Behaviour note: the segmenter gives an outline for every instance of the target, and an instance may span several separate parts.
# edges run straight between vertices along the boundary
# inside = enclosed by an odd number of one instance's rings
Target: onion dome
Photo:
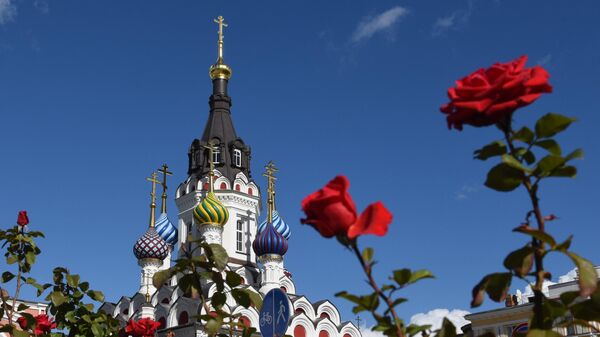
[[[257,256],[260,256],[270,254],[274,254],[282,256],[287,252],[288,247],[288,243],[284,236],[277,231],[274,227],[272,223],[268,223],[263,231],[258,233],[253,243],[253,249]]]
[[[170,222],[166,213],[161,213],[156,222],[155,225],[156,230],[162,239],[168,243],[169,245],[174,246],[177,242],[178,229]]]
[[[167,257],[169,249],[168,243],[163,240],[154,227],[149,227],[145,234],[140,237],[136,242],[133,248],[133,251],[137,259],[141,259],[152,258],[156,259],[163,260]]]
[[[209,192],[203,200],[194,208],[193,213],[195,219],[198,224],[211,224],[215,225],[224,226],[227,222],[229,217],[229,213],[226,207],[218,200],[216,196],[213,192]]]
[[[278,232],[287,240],[289,240],[291,235],[291,230],[289,226],[285,223],[276,210],[273,210],[272,217],[272,223],[274,228]],[[269,219],[265,219],[258,227],[257,232],[260,233],[266,229],[268,220]]]

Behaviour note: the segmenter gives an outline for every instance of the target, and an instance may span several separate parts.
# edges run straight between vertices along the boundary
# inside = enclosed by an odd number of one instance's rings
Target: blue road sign
[[[264,296],[263,305],[261,310],[259,319],[260,331],[263,337],[283,337],[288,327],[288,323],[290,315],[290,310],[287,296],[281,289],[273,289]]]

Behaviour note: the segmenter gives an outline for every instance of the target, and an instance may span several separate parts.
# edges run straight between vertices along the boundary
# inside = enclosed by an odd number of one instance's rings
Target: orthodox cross
[[[360,317],[361,316],[356,316],[356,319],[355,319],[357,323],[358,328],[360,329],[360,324],[362,320]]]
[[[161,198],[162,199],[161,210],[162,213],[166,213],[167,209],[166,206],[167,192],[166,194],[167,186],[167,175],[172,175],[172,172],[169,171],[168,168],[167,164],[163,164],[161,168],[157,170],[163,174],[163,180],[161,184],[163,189],[163,192]]]
[[[268,195],[268,200],[267,198],[268,206],[268,222],[272,222],[273,212],[275,208],[275,196],[274,183],[277,179],[274,175],[278,170],[272,161],[268,161],[270,162],[265,166],[266,171],[263,176],[267,177],[268,185],[267,191]]]
[[[202,146],[207,149],[209,153],[208,152],[209,170],[209,191],[213,193],[213,188],[214,165],[213,156],[215,152],[218,148],[216,147],[212,141],[209,141],[207,146]]]
[[[227,26],[229,25],[224,22],[224,18],[222,16],[218,16],[218,18],[213,21],[219,25],[218,36],[219,36],[218,43],[218,59],[221,60],[223,59],[223,36],[224,38],[223,31],[223,27],[229,27]]]
[[[160,182],[157,179],[157,173],[153,172],[151,177],[150,178],[146,178],[146,180],[152,183],[151,197],[150,212],[150,222],[149,227],[153,228],[155,224],[155,211],[156,205],[155,201],[156,195],[156,184]]]

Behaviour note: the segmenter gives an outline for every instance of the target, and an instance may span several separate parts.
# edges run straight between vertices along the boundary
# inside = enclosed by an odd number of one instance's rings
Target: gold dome
[[[231,78],[232,72],[231,68],[227,65],[225,64],[221,58],[219,58],[215,64],[210,67],[209,72],[210,77],[212,80],[219,79],[223,79],[228,80]]]

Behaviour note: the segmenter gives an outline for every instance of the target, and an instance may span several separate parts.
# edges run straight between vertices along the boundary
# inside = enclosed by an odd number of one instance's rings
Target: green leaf
[[[34,264],[36,260],[36,256],[35,253],[30,251],[25,254],[26,262],[31,265],[33,265]]]
[[[232,288],[238,286],[242,284],[242,277],[238,274],[234,272],[230,271],[227,271],[226,274],[226,278],[225,280],[228,286]]]
[[[506,164],[511,167],[523,172],[528,172],[529,170],[520,163],[516,158],[509,154],[504,154],[506,155],[502,155],[502,162]]]
[[[430,329],[431,327],[431,325],[420,325],[410,324],[410,325],[406,327],[406,333],[411,337],[416,335],[424,331],[426,331]]]
[[[13,329],[13,331],[12,332],[14,337],[28,337],[30,336],[28,332],[19,330],[20,329]]]
[[[561,177],[574,178],[577,174],[577,168],[573,166],[564,166],[554,170],[550,175],[550,176],[555,177]]]
[[[513,229],[514,232],[519,232],[533,237],[545,243],[546,243],[552,247],[556,247],[556,242],[554,238],[549,234],[547,232],[543,232],[530,227],[525,225]]]
[[[67,299],[62,293],[58,291],[55,291],[51,293],[50,296],[51,301],[54,306],[58,307],[68,300]]]
[[[560,334],[552,330],[532,329],[528,331],[526,336],[529,337],[563,337]]]
[[[579,279],[578,280],[580,291],[580,296],[585,297],[592,295],[597,289],[597,284],[598,276],[595,269],[593,265],[590,261],[571,252],[566,253],[576,265],[578,270]]]
[[[436,336],[437,337],[455,337],[457,336],[456,332],[456,328],[452,322],[445,317],[444,317],[441,328],[440,329]]]
[[[232,296],[238,304],[243,306],[244,308],[248,308],[251,304],[251,302],[249,294],[242,289],[239,289],[235,288],[237,289],[232,289],[231,294]]]
[[[364,311],[368,311],[372,312],[376,310],[378,308],[379,304],[379,297],[377,293],[372,293],[374,294],[364,296],[360,296],[359,303],[358,305],[354,307],[352,311],[356,314],[357,313]]]
[[[256,310],[260,312],[263,303],[262,298],[260,295],[254,292],[247,289],[243,289],[248,295],[249,296],[252,303]]]
[[[400,304],[408,301],[408,299],[404,298],[397,298],[397,299],[393,301],[392,306],[393,307],[395,307]]]
[[[525,162],[529,165],[533,164],[535,161],[535,156],[532,151],[526,148],[522,147],[515,149],[515,156],[518,158],[525,160]]]
[[[18,260],[18,256],[10,254],[6,258],[7,264],[11,265],[12,264],[16,263]]]
[[[102,332],[102,331],[99,325],[95,323],[92,323],[91,326],[91,328],[93,335],[99,337],[103,335]]]
[[[521,141],[526,143],[529,144],[534,140],[534,134],[532,130],[525,126],[512,135],[511,139],[514,141]]]
[[[561,243],[552,248],[557,251],[563,252],[567,252],[571,245],[573,237],[573,235],[570,235],[565,241]]]
[[[533,265],[534,256],[534,252],[533,248],[527,245],[527,246],[521,248],[512,252],[505,258],[504,262],[504,266],[508,269],[514,272],[517,276],[523,277],[527,275],[530,271]]]
[[[373,259],[374,252],[373,248],[369,247],[368,247],[363,250],[362,255],[363,260],[368,264],[372,262],[372,257]]]
[[[483,301],[484,293],[487,293],[490,298],[494,301],[499,302],[504,300],[509,290],[512,279],[512,273],[493,273],[485,276],[472,290],[472,296],[471,307],[479,307]]]
[[[172,270],[169,269],[165,270],[159,271],[154,274],[153,279],[152,281],[154,286],[158,289],[162,287],[172,276]]]
[[[215,263],[215,267],[220,271],[224,270],[227,264],[229,258],[227,253],[226,251],[221,245],[217,244],[209,244],[212,255],[208,257]]]
[[[562,131],[569,127],[570,124],[576,120],[576,119],[553,113],[548,113],[540,118],[536,123],[535,127],[535,131],[538,138],[549,138]]]
[[[409,281],[411,277],[412,273],[410,269],[405,268],[403,269],[393,271],[393,278],[398,284],[398,285],[402,286],[406,285]]]
[[[18,305],[17,311],[19,312],[23,311],[29,308],[30,307],[22,303]]]
[[[575,159],[582,159],[584,156],[584,151],[581,149],[576,149],[565,157],[565,161],[567,162],[572,160]]]
[[[226,302],[226,298],[227,299],[225,294],[221,292],[215,292],[211,298],[211,305],[212,303],[213,307],[218,308],[222,307]]]
[[[492,157],[502,155],[508,152],[503,142],[499,141],[495,141],[474,152],[474,159],[485,160]]]
[[[490,188],[499,191],[506,192],[511,191],[517,188],[522,182],[524,177],[524,173],[520,170],[516,169],[505,163],[501,163],[492,168],[488,173],[485,185]]]
[[[91,290],[86,293],[91,299],[92,299],[96,301],[103,302],[105,298],[102,292],[100,291]]]
[[[600,321],[600,306],[599,306],[591,300],[584,300],[584,301],[576,303],[571,306],[570,311],[574,318],[583,320],[588,321]]]
[[[212,318],[208,320],[205,326],[206,329],[209,336],[214,336],[217,334],[221,327],[223,323],[221,317],[216,317],[218,318]]]
[[[553,139],[545,139],[534,143],[533,145],[540,147],[546,150],[551,154],[553,155],[560,156],[562,151],[561,150],[560,145]]]
[[[358,296],[351,294],[345,291],[342,291],[335,294],[336,297],[340,297],[350,301],[354,303],[360,303],[360,300]]]
[[[2,283],[6,283],[13,279],[15,276],[15,275],[8,271],[6,271],[2,273]]]
[[[559,168],[565,164],[565,159],[559,156],[552,155],[548,155],[540,160],[537,165],[534,171],[534,175],[541,177],[549,176],[555,170]]]
[[[564,305],[568,305],[572,303],[578,296],[579,298],[579,291],[566,291],[568,292],[561,293],[559,298]]]
[[[428,270],[423,269],[421,270],[417,270],[413,272],[412,273],[408,282],[410,285],[410,283],[414,283],[422,279],[429,278],[435,278],[433,274]]]
[[[77,288],[79,284],[80,278],[80,276],[76,274],[67,274],[67,283],[70,287],[75,288]]]

